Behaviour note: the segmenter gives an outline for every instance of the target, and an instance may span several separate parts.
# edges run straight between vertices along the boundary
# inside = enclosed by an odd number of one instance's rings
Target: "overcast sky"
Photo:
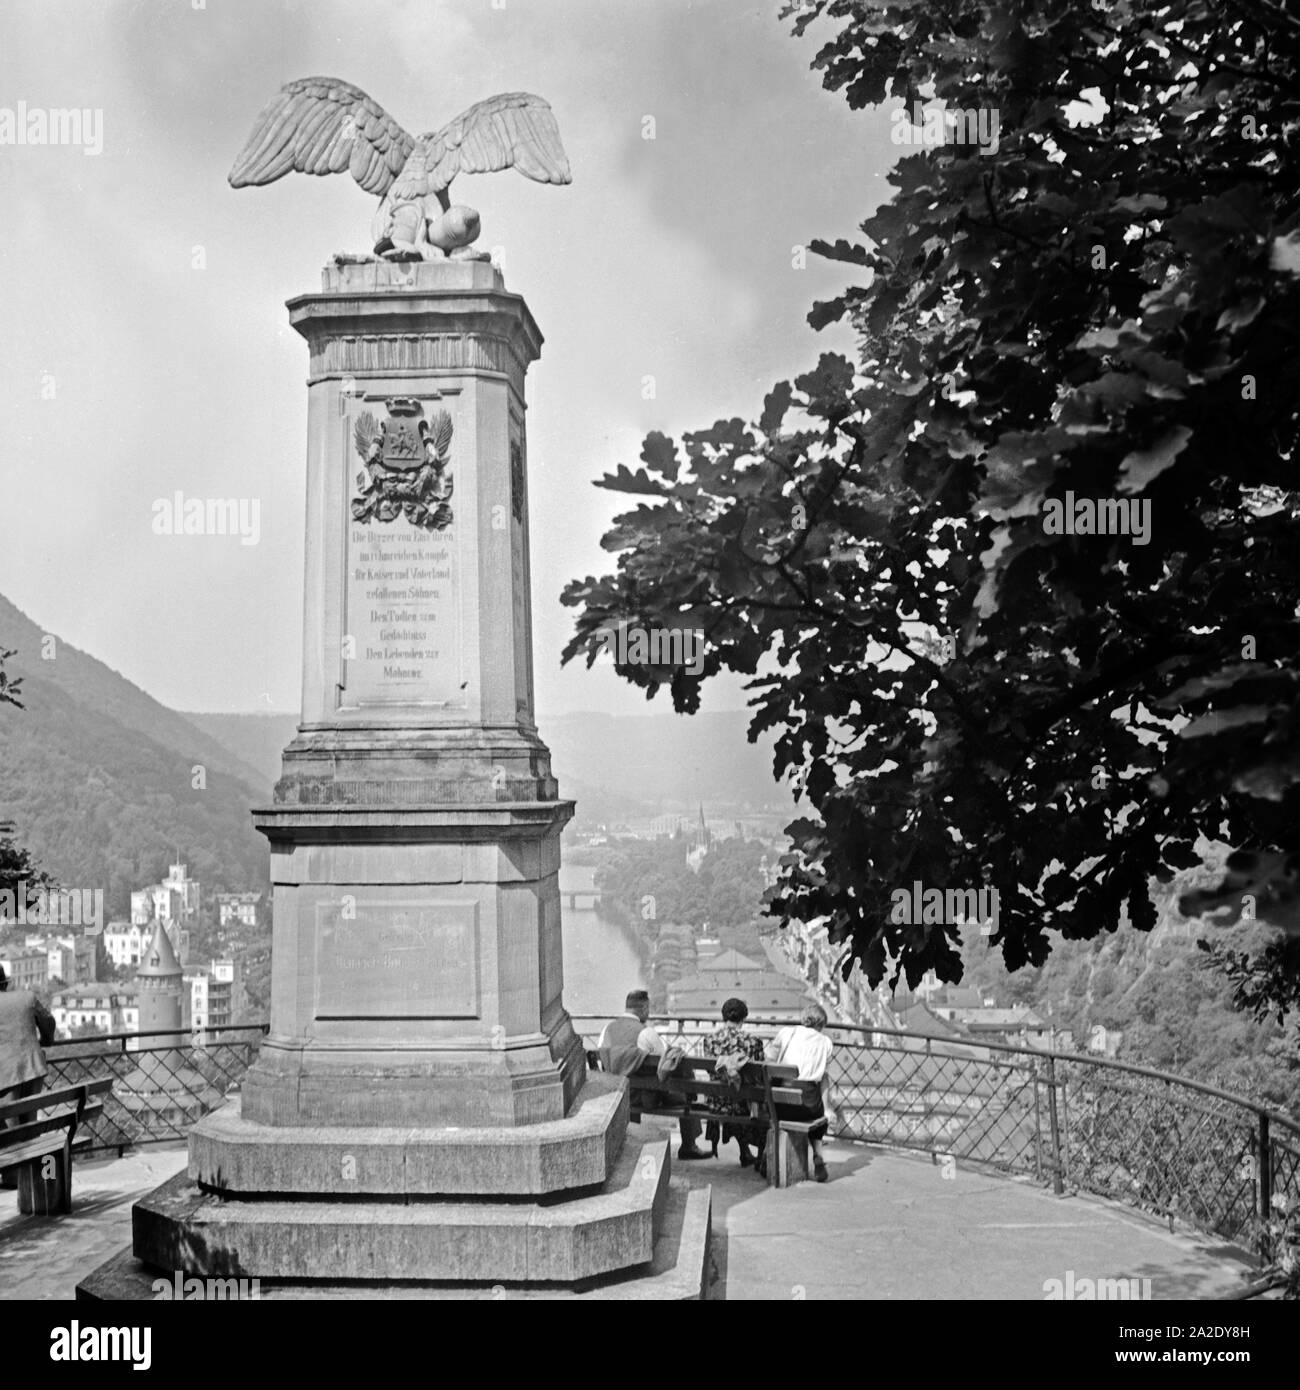
[[[414,0],[364,4],[339,0],[150,0],[97,4],[1,0],[0,109],[74,107],[102,110],[102,150],[0,145],[0,400],[4,408],[0,590],[45,628],[97,656],[165,703],[185,711],[299,708],[307,347],[288,326],[284,300],[320,288],[320,268],[336,250],[365,251],[374,201],[344,174],[318,180],[294,174],[267,188],[230,190],[225,177],[259,110],[283,82],[305,75],[337,75],[363,88],[411,132],[437,128],[469,104],[499,90],[533,90],[552,103],[574,172],[570,188],[541,187],[511,172],[459,179],[452,196],[482,211],[481,247],[502,247],[507,287],[525,297],[547,341],[529,376],[529,452],[538,712],[668,710],[599,668],[558,666],[572,618],[557,600],[567,579],[612,567],[597,541],[620,502],[590,482],[620,462],[634,464],[648,429],[675,434],[735,415],[754,417],[771,382],[811,366],[821,350],[852,348],[844,329],[814,334],[804,320],[812,301],[834,295],[853,271],[815,258],[795,271],[793,245],[848,235],[888,191],[883,176],[893,159],[887,111],[853,112],[808,69],[827,27],[796,41],[778,18],[781,0]],[[261,540],[154,535],[153,502],[180,490],[188,496],[260,499]],[[719,687],[705,708],[737,708],[745,698],[737,681]],[[644,376],[656,378],[655,399],[642,399]]]

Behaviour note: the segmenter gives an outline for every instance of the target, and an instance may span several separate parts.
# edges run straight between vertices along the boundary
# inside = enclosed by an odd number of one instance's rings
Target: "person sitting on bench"
[[[650,1012],[649,995],[644,989],[628,992],[626,1000],[626,1013],[606,1025],[598,1046],[602,1067],[611,1073],[631,1078],[650,1057],[658,1058],[660,1071],[669,1074],[681,1067],[683,1054],[679,1049],[670,1049],[658,1032],[648,1023]],[[677,1156],[684,1160],[700,1159],[710,1156],[696,1147],[701,1129],[698,1119],[683,1115],[679,1120],[680,1145]],[[633,1104],[636,1109],[638,1099],[633,1085]]]
[[[726,1000],[721,1007],[722,1024],[701,1042],[701,1055],[718,1059],[729,1058],[734,1066],[749,1061],[763,1062],[764,1058],[763,1040],[742,1026],[748,1015],[747,1005],[743,1000],[734,997]],[[744,1127],[725,1124],[725,1118],[709,1121],[705,1140],[711,1144],[713,1157],[718,1157],[718,1142],[725,1143],[734,1135],[738,1144],[741,1167],[751,1166],[755,1162]],[[712,1095],[705,1102],[708,1108],[719,1116],[749,1116],[748,1102]]]
[[[777,1104],[776,1111],[779,1119],[820,1121],[807,1133],[814,1157],[814,1175],[817,1182],[823,1183],[829,1180],[821,1149],[833,1112],[828,1105],[829,1081],[827,1067],[834,1045],[823,1031],[829,1019],[820,1004],[812,1003],[805,1009],[799,1026],[788,1026],[780,1030],[767,1046],[767,1060],[798,1067],[797,1080],[818,1082],[815,1104],[807,1109]]]

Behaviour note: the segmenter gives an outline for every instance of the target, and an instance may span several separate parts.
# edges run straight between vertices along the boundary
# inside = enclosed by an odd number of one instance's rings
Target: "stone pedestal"
[[[559,1119],[582,1083],[582,1050],[561,1003],[559,834],[573,807],[560,799],[533,716],[524,374],[543,341],[522,299],[505,291],[499,271],[483,262],[327,268],[323,292],[290,301],[291,321],[310,346],[306,594],[302,724],[286,752],[273,806],[254,814],[270,845],[274,904],[271,1034],[244,1087],[244,1115],[268,1125],[512,1125]]]
[[[191,1133],[189,1170],[134,1208],[134,1247],[79,1286],[82,1298],[133,1296],[151,1271],[248,1276],[304,1296],[322,1280],[344,1281],[357,1297],[400,1285],[434,1294],[491,1279],[521,1291],[578,1287],[622,1275],[622,1296],[700,1297],[708,1255],[709,1200],[673,1185],[667,1144],[627,1140],[627,1087],[619,1078],[586,1077],[583,1047],[562,1004],[559,837],[573,804],[561,799],[534,722],[524,378],[543,341],[524,303],[486,262],[327,267],[322,293],[290,301],[291,322],[310,345],[303,715],[270,804],[253,815],[270,844],[273,899],[271,1031],[235,1105],[204,1118]]]
[[[274,808],[257,814],[257,824],[271,839],[275,910],[271,1033],[244,1085],[244,1115],[269,1125],[499,1126],[557,1120],[565,1115],[582,1081],[584,1054],[561,1002],[559,831],[570,810],[566,802],[427,806]]]

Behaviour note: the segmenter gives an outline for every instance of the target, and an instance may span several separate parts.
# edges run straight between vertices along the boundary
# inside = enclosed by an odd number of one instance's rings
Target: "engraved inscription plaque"
[[[458,592],[459,555],[454,526],[433,535],[403,522],[367,525],[348,522],[346,634],[352,641],[340,706],[431,705],[446,708],[464,708]]]
[[[473,1018],[479,1015],[478,903],[431,902],[427,900],[349,897],[317,905],[316,1018],[345,1018]]]

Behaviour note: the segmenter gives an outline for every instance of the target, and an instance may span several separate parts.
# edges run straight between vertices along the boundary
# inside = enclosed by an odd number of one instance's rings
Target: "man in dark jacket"
[[[657,1071],[661,1079],[675,1070],[684,1068],[684,1048],[670,1047],[649,1023],[650,1011],[649,994],[644,990],[633,990],[626,996],[626,1013],[605,1026],[598,1045],[602,1068],[608,1072],[632,1078],[648,1060],[657,1059]],[[684,1160],[702,1159],[710,1156],[696,1146],[702,1128],[695,1117],[682,1116],[679,1120],[680,1145],[677,1158]],[[635,1106],[639,1098],[633,1094],[632,1101]]]
[[[34,994],[27,990],[9,991],[6,972],[0,966],[0,1102],[24,1098],[43,1090],[46,1066],[42,1048],[54,1039],[55,1023],[50,1013]],[[11,1187],[15,1184],[4,1175],[0,1180],[0,1185]]]
[[[5,970],[0,966],[0,1100],[20,1098],[40,1092],[47,1069],[42,1048],[53,1041],[55,1033],[54,1019],[35,994],[25,990],[11,991]]]

